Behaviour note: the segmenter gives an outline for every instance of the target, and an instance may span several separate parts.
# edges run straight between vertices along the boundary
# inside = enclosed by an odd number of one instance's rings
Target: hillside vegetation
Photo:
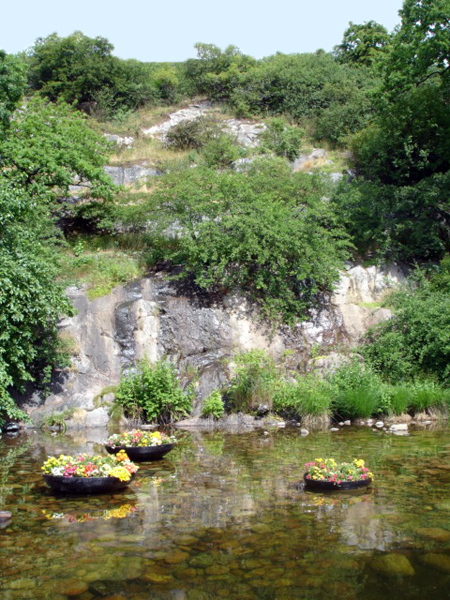
[[[93,299],[152,268],[173,269],[207,291],[244,290],[274,323],[308,319],[311,309],[324,303],[346,259],[377,261],[400,260],[418,268],[413,284],[393,299],[395,318],[370,333],[362,351],[369,366],[384,382],[431,382],[448,385],[447,355],[450,326],[446,317],[450,239],[450,8],[448,0],[404,0],[399,26],[390,34],[379,23],[350,24],[332,53],[273,55],[258,61],[232,45],[223,50],[211,44],[196,43],[197,58],[180,63],[146,63],[115,58],[111,42],[76,32],[66,38],[54,34],[37,40],[31,51],[15,56],[0,52],[0,419],[21,417],[9,393],[31,382],[46,386],[52,369],[68,359],[57,338],[58,319],[72,310],[63,290],[67,283],[82,282]],[[132,187],[114,187],[103,166],[144,163],[158,170],[159,175]],[[163,137],[144,135],[144,130],[158,124],[176,110],[206,100],[211,108],[197,119],[179,122]],[[235,118],[262,125],[255,144],[243,144],[227,124]],[[326,147],[333,163],[305,162],[300,172],[292,172],[291,163],[317,146]],[[130,148],[109,142],[104,133],[133,137]],[[344,172],[339,184],[332,184],[328,171]]]

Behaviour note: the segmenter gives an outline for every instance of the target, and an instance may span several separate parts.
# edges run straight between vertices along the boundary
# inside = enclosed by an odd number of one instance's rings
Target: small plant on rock
[[[202,417],[207,417],[212,416],[216,419],[218,419],[223,415],[224,411],[224,403],[221,394],[219,390],[214,390],[206,399],[203,406],[202,411]]]
[[[172,422],[189,415],[192,405],[193,391],[190,386],[184,391],[177,377],[175,367],[163,358],[152,365],[147,359],[139,362],[136,367],[136,371],[122,378],[116,394],[115,403],[123,407],[125,414],[133,418],[143,418],[149,422],[155,421],[162,424]]]

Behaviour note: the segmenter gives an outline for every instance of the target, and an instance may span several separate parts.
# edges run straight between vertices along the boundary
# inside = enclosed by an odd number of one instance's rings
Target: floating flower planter
[[[44,481],[53,491],[68,494],[94,494],[112,492],[125,488],[134,478],[138,468],[135,464],[131,462],[125,452],[121,451],[115,456],[109,456],[105,457],[86,454],[81,454],[74,457],[63,455],[59,457],[49,457],[42,467]]]
[[[146,432],[139,430],[135,430],[119,434],[115,434],[109,437],[105,446],[108,453],[115,454],[123,449],[131,459],[135,461],[147,461],[158,460],[172,450],[176,442],[176,438],[157,431],[153,432]]]
[[[304,476],[305,488],[318,491],[349,490],[367,487],[373,481],[374,476],[365,465],[364,460],[360,459],[356,459],[350,463],[337,463],[334,459],[328,458],[327,459],[317,458],[314,462],[306,463]]]

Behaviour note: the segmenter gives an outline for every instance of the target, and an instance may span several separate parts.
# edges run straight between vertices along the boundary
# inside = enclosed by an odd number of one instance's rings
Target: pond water
[[[143,463],[136,479],[126,490],[112,495],[89,497],[57,497],[45,487],[39,469],[49,453],[105,452],[101,443],[107,432],[91,432],[74,435],[54,435],[31,432],[0,439],[0,495],[0,507],[13,512],[11,523],[0,529],[0,599],[8,599],[146,599],[293,599],[441,599],[450,597],[450,438],[448,429],[418,430],[405,437],[354,426],[335,433],[318,432],[302,438],[297,429],[235,434],[177,433],[180,444],[161,462]],[[326,495],[303,491],[301,484],[303,462],[331,456],[339,460],[365,459],[377,478],[369,489],[352,493],[336,492]]]

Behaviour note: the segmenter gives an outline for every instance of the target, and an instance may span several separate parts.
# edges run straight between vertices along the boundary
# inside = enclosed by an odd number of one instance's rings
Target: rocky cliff
[[[389,318],[389,310],[378,308],[379,302],[389,289],[404,277],[400,268],[380,269],[373,267],[367,269],[357,266],[343,272],[339,284],[326,309],[313,313],[311,321],[299,322],[293,327],[280,327],[275,330],[261,320],[257,310],[242,297],[229,295],[223,298],[213,298],[171,281],[161,274],[118,287],[109,296],[89,301],[82,289],[69,288],[68,293],[78,313],[73,317],[63,320],[60,325],[61,335],[72,340],[73,354],[71,367],[54,374],[51,393],[45,400],[35,392],[22,400],[36,424],[45,416],[64,411],[74,413],[67,426],[78,427],[104,426],[109,420],[106,388],[118,382],[122,371],[133,367],[136,360],[146,357],[153,361],[165,355],[177,364],[182,380],[195,380],[198,392],[193,414],[200,413],[202,401],[213,389],[225,383],[229,375],[229,361],[235,353],[257,348],[266,350],[277,359],[287,350],[291,351],[291,363],[301,369],[306,364],[312,347],[320,347],[322,355],[337,347],[356,345],[365,329],[379,320]]]

